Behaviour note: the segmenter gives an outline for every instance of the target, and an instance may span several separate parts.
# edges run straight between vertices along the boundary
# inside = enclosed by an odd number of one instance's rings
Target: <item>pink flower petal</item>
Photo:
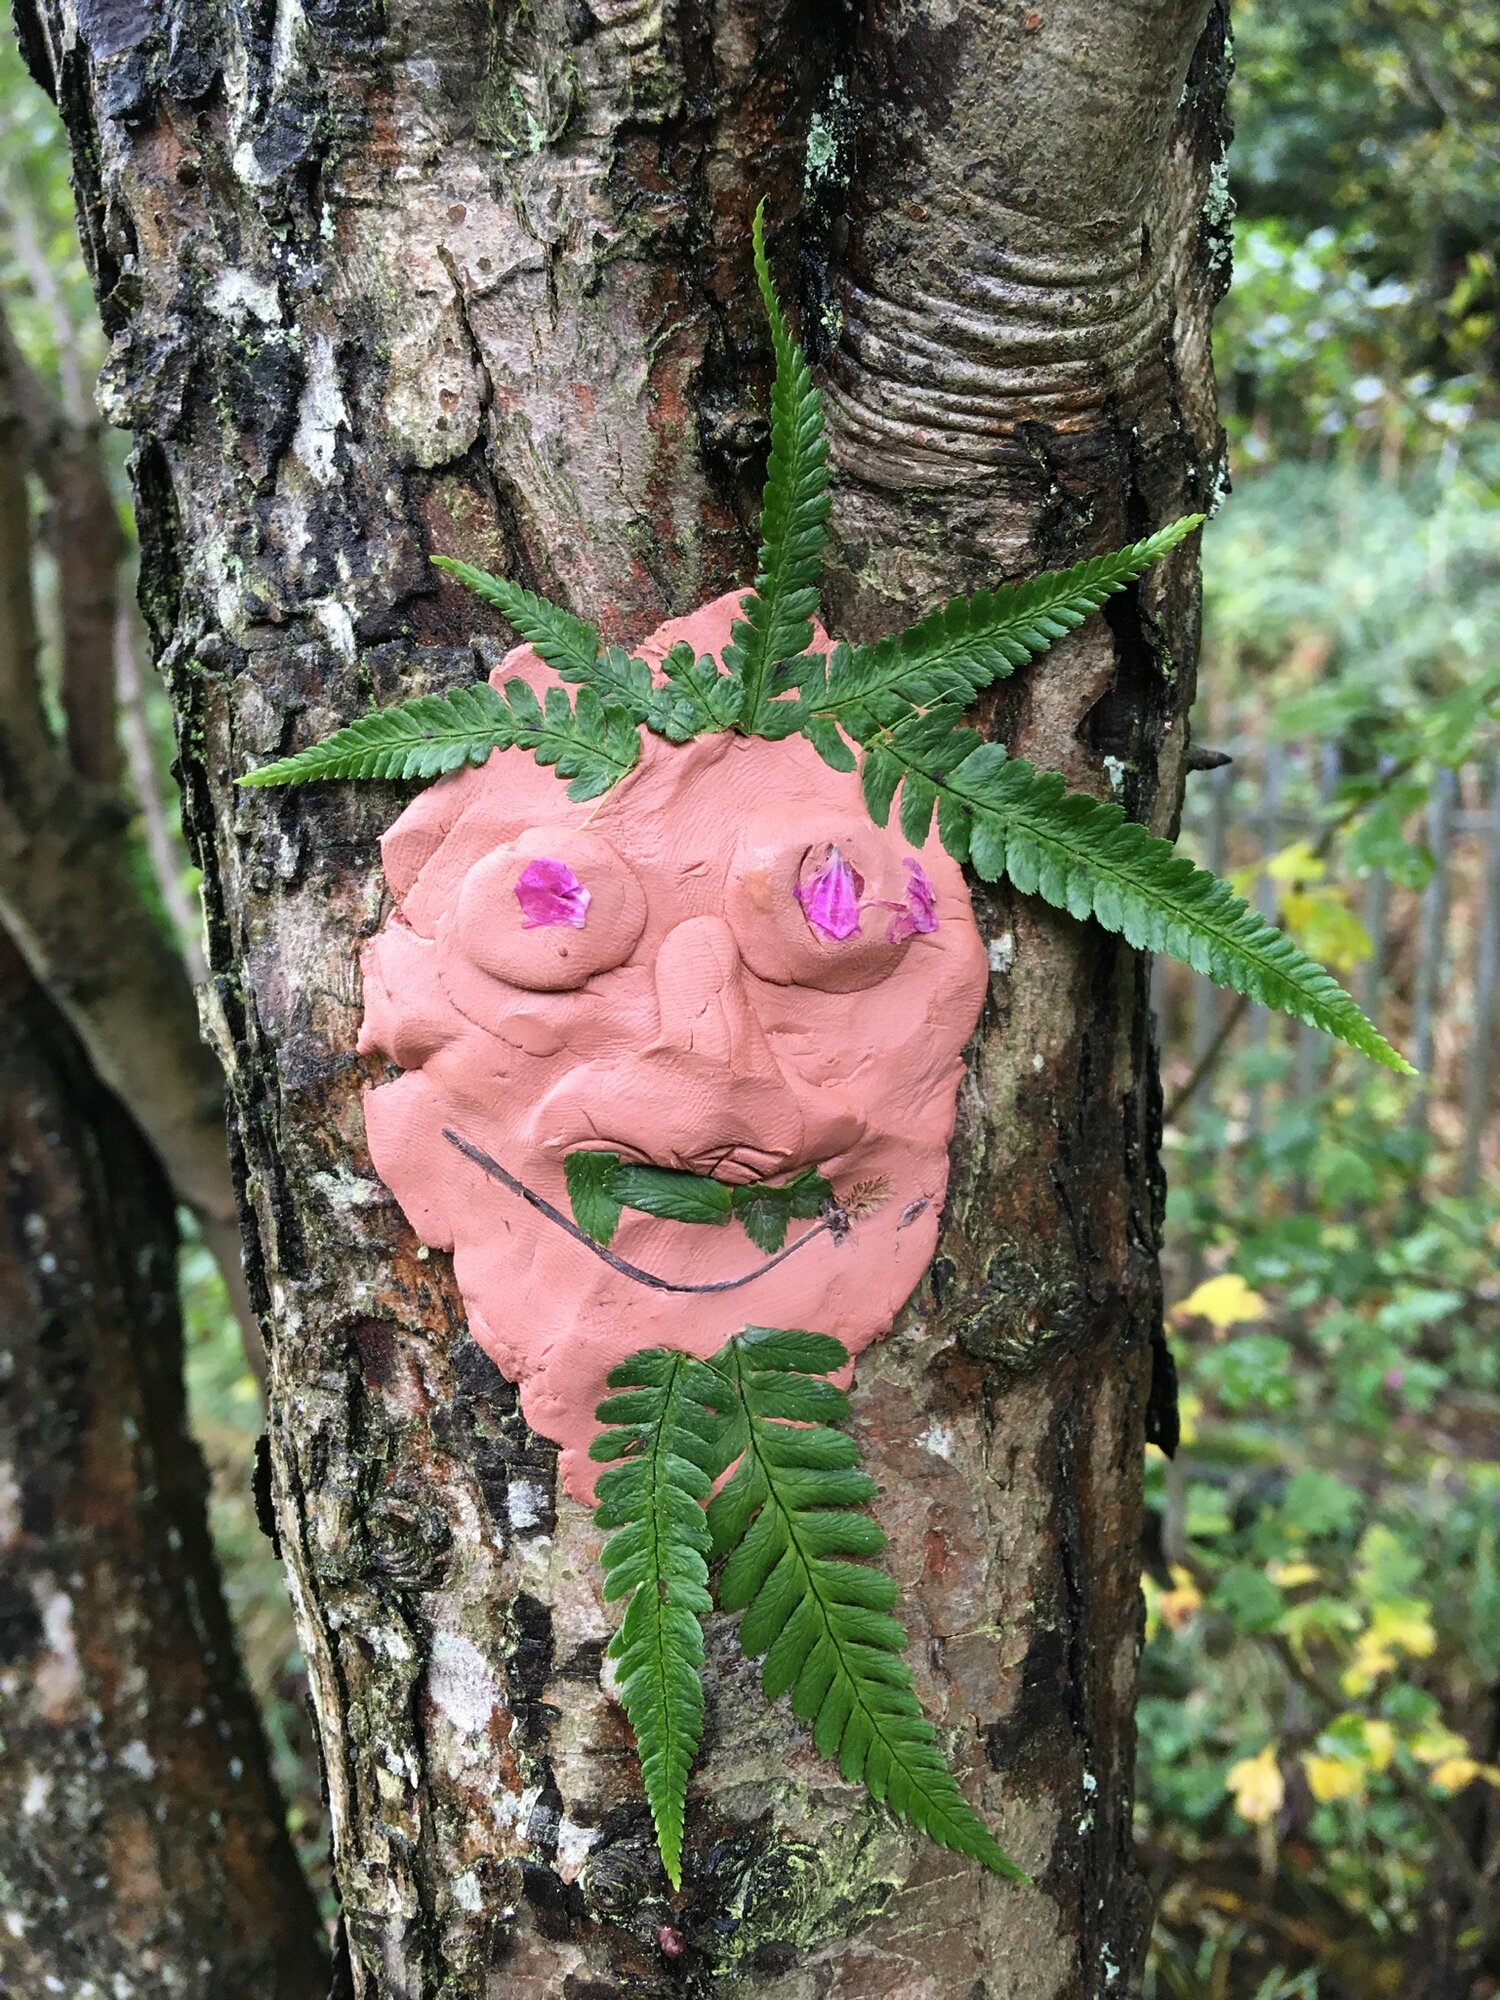
[[[566,864],[556,859],[539,858],[529,863],[516,882],[515,893],[522,910],[524,929],[555,926],[584,927],[592,895]]]
[[[864,888],[863,879],[844,858],[837,847],[830,845],[825,862],[805,884],[799,884],[794,892],[811,928],[831,941],[843,941],[859,933],[861,924],[859,900]]]
[[[930,934],[938,928],[933,886],[920,864],[908,857],[904,863],[909,876],[905,904],[898,907],[888,928],[887,936],[890,943],[900,943],[913,936]]]

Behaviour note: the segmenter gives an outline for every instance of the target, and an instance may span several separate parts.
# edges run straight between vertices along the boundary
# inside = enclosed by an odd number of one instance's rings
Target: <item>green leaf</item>
[[[989,881],[1006,877],[1024,894],[1036,894],[1078,918],[1091,917],[1138,949],[1166,952],[1220,984],[1328,1033],[1390,1068],[1411,1074],[1410,1065],[1378,1032],[1334,978],[1218,879],[1125,816],[1121,806],[1069,791],[1061,775],[1044,773],[958,725],[957,711],[937,709],[882,731],[866,752],[865,788],[871,811],[884,824],[894,783],[914,777],[934,789],[940,802],[939,823],[945,845]]]
[[[622,1162],[616,1153],[580,1151],[567,1155],[564,1164],[569,1198],[574,1220],[585,1233],[607,1248],[618,1227],[622,1205],[615,1191],[615,1184]]]
[[[964,706],[981,690],[1042,653],[1197,528],[1205,517],[1191,514],[1132,545],[1058,572],[1045,572],[1023,582],[954,599],[900,633],[860,646],[839,645],[826,662],[812,659],[799,663],[803,706],[810,718],[842,722],[857,736],[899,721],[910,709],[945,704]]]
[[[621,1461],[599,1478],[598,1525],[615,1531],[602,1552],[605,1600],[629,1596],[624,1618],[609,1645],[620,1696],[634,1735],[663,1865],[673,1889],[681,1887],[681,1859],[687,1779],[701,1739],[704,1709],[702,1620],[711,1608],[707,1565],[710,1537],[703,1505],[728,1462],[722,1455],[723,1423],[714,1406],[724,1387],[716,1372],[685,1354],[656,1349],[638,1354],[609,1374],[610,1388],[623,1391],[602,1403],[596,1415],[606,1428],[589,1449],[595,1462]]]
[[[423,696],[369,715],[296,754],[239,777],[243,787],[264,787],[339,779],[390,780],[432,779],[470,764],[482,764],[494,750],[511,747],[519,741],[516,718],[504,698],[484,681],[443,694]]]
[[[731,1218],[733,1206],[731,1187],[714,1179],[675,1170],[629,1164],[621,1166],[614,1183],[616,1197],[626,1206],[659,1218],[691,1223],[727,1224]]]
[[[774,692],[777,666],[804,653],[811,639],[829,507],[827,455],[822,404],[803,351],[792,336],[777,298],[766,257],[762,202],[755,214],[753,237],[756,276],[770,324],[775,361],[771,416],[771,449],[763,498],[758,572],[754,591],[740,600],[744,618],[734,622],[723,662],[744,690],[742,727],[754,734]]]
[[[613,1152],[581,1152],[567,1155],[565,1169],[574,1216],[581,1229],[607,1246],[612,1239],[623,1207],[668,1220],[721,1226],[737,1218],[756,1245],[770,1254],[782,1249],[791,1220],[816,1218],[833,1195],[831,1184],[814,1168],[805,1169],[788,1183],[732,1186],[707,1176],[626,1162]]]
[[[589,680],[603,646],[598,632],[570,612],[510,582],[454,558],[433,557],[434,565],[454,578],[501,612],[522,639],[566,680]]]
[[[821,1214],[825,1202],[834,1198],[831,1184],[815,1169],[806,1169],[791,1182],[778,1186],[757,1183],[732,1190],[733,1212],[755,1244],[769,1255],[782,1250],[792,1220],[812,1220]]]
[[[845,1781],[863,1780],[874,1797],[937,1841],[1017,1881],[1026,1879],[965,1800],[940,1751],[935,1730],[923,1715],[903,1659],[907,1633],[891,1613],[899,1595],[892,1578],[862,1560],[880,1552],[886,1537],[863,1509],[875,1495],[874,1482],[859,1468],[855,1441],[834,1427],[847,1417],[847,1397],[821,1377],[849,1359],[841,1344],[824,1336],[749,1327],[714,1358],[738,1409],[725,1431],[725,1447],[743,1452],[739,1465],[708,1508],[714,1551],[727,1554],[718,1584],[720,1608],[744,1613],[738,1632],[748,1658],[763,1657],[762,1685],[770,1700],[790,1691],[794,1711],[823,1755],[836,1758]]]

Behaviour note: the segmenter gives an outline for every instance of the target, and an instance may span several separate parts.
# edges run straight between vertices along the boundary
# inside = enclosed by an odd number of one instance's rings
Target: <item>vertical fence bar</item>
[[[1279,850],[1281,831],[1282,790],[1285,762],[1284,747],[1273,738],[1264,747],[1261,806],[1258,818],[1262,860],[1268,860]],[[1258,1078],[1253,1079],[1246,1092],[1246,1137],[1251,1148],[1262,1134],[1264,1119],[1264,1086]],[[1265,1051],[1270,1038],[1270,1012],[1258,1003],[1250,1011],[1250,1043],[1257,1052]],[[1278,895],[1276,885],[1263,872],[1257,884],[1256,903],[1262,915],[1274,922],[1277,912]]]
[[[1478,1191],[1483,1140],[1489,1106],[1489,1090],[1497,1028],[1496,1000],[1500,984],[1500,760],[1492,760],[1481,796],[1488,795],[1481,841],[1480,899],[1474,962],[1472,1028],[1462,1097],[1464,1126],[1459,1175],[1460,1192],[1470,1196]]]
[[[1417,962],[1415,967],[1412,1060],[1418,1071],[1409,1116],[1413,1129],[1426,1130],[1432,1087],[1431,1072],[1438,998],[1441,990],[1450,893],[1449,866],[1457,785],[1456,773],[1446,766],[1438,768],[1427,810],[1427,835],[1433,870],[1422,896],[1418,928]]]

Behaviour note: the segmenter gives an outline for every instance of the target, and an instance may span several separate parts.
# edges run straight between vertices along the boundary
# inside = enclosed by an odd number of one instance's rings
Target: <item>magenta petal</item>
[[[862,879],[844,858],[836,846],[829,846],[826,862],[805,884],[799,884],[794,892],[811,928],[832,941],[843,941],[859,933],[861,927],[859,901],[864,885]]]
[[[529,863],[516,882],[515,893],[523,914],[523,928],[562,926],[583,929],[592,895],[565,863],[552,858],[539,858]]]
[[[905,903],[893,918],[887,932],[889,943],[900,943],[913,936],[930,934],[938,928],[933,886],[918,862],[908,857],[904,864],[908,872],[907,893]]]

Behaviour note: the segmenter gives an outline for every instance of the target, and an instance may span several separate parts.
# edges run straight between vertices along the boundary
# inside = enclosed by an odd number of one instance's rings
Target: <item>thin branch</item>
[[[140,808],[145,841],[160,895],[177,932],[190,979],[195,987],[205,984],[208,975],[201,937],[201,913],[183,887],[181,862],[161,781],[147,713],[145,681],[141,672],[137,627],[126,590],[119,593],[115,632],[115,666],[123,735],[125,740],[132,791]]]
[[[68,756],[78,774],[102,785],[114,785],[120,776],[114,686],[114,631],[120,567],[125,542],[104,464],[99,423],[76,425],[25,357],[0,309],[0,371],[7,378],[27,444],[31,471],[46,490],[51,504],[44,532],[56,568],[58,621],[61,638],[61,698],[66,719]]]
[[[51,757],[53,750],[41,696],[38,669],[38,637],[32,579],[31,506],[26,477],[26,453],[19,415],[0,361],[0,736],[10,740],[12,762],[20,769]]]
[[[94,418],[80,350],[80,334],[36,231],[28,203],[18,197],[8,181],[0,184],[0,220],[31,292],[51,320],[66,417],[76,428],[86,428]],[[3,136],[11,138],[8,128]]]

